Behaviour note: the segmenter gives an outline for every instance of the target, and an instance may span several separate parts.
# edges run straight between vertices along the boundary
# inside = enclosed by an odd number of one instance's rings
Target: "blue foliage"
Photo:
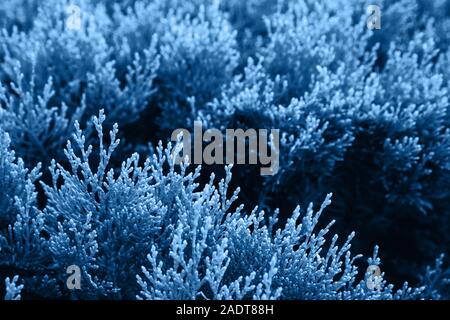
[[[9,133],[14,147],[28,164],[32,165],[40,161],[48,161],[52,158],[59,157],[61,148],[65,142],[70,136],[74,121],[82,116],[86,105],[79,107],[70,117],[68,114],[68,106],[64,103],[59,107],[52,104],[52,99],[55,95],[52,78],[50,77],[42,90],[37,89],[34,72],[31,80],[27,83],[24,79],[24,74],[21,72],[19,64],[14,67],[14,79],[10,83],[11,90],[15,94],[8,94],[6,88],[0,84],[0,101],[4,103],[4,108],[0,109],[1,118],[0,122],[3,129]]]
[[[441,254],[436,260],[433,268],[429,266],[427,268],[424,276],[422,276],[421,282],[424,288],[422,295],[424,298],[437,300],[442,299],[446,299],[449,294],[448,289],[449,289],[448,285],[450,284],[450,269],[444,269],[444,254]]]
[[[72,265],[82,266],[83,280],[90,289],[79,292],[84,297],[94,298],[103,296],[129,298],[132,294],[134,277],[145,257],[141,254],[149,248],[159,229],[166,211],[162,204],[152,193],[152,176],[148,174],[151,165],[148,160],[142,168],[138,166],[139,156],[135,154],[125,161],[116,174],[109,164],[112,153],[120,141],[116,139],[117,124],[110,133],[110,145],[105,145],[102,125],[106,117],[101,112],[99,118],[94,118],[93,122],[99,138],[98,155],[94,158],[92,146],[85,146],[85,138],[77,122],[74,137],[76,149],[68,142],[65,152],[71,170],[66,170],[62,165],[52,162],[50,169],[52,176],[52,186],[43,185],[48,202],[44,211],[46,218],[46,228],[49,235],[48,246],[57,268]],[[98,167],[93,170],[89,161],[98,161]]]
[[[40,6],[35,18],[36,22],[28,32],[21,31],[14,27],[11,32],[4,29],[0,37],[1,46],[0,51],[1,62],[0,75],[2,82],[0,93],[3,108],[7,113],[1,118],[5,128],[11,135],[13,144],[18,153],[31,165],[36,164],[36,158],[48,162],[53,158],[61,158],[60,151],[70,135],[67,128],[72,128],[75,120],[86,120],[101,108],[108,110],[112,122],[124,124],[135,122],[140,112],[146,108],[154,91],[153,83],[159,64],[159,56],[156,51],[156,40],[151,42],[142,51],[133,53],[127,62],[118,66],[116,61],[122,49],[115,52],[113,45],[107,42],[113,32],[107,27],[112,23],[101,8],[93,9],[91,15],[84,11],[80,22],[79,30],[67,27],[67,4],[63,1],[53,0]],[[89,3],[82,1],[86,8],[93,7]]]
[[[34,183],[40,176],[40,166],[30,171],[25,168],[23,160],[15,156],[14,152],[10,150],[10,140],[8,135],[0,129],[0,183],[2,187],[0,194],[0,208],[2,213],[0,217],[0,270],[21,274],[25,274],[28,281],[34,285],[35,293],[45,290],[47,283],[51,286],[55,283],[46,275],[49,262],[45,239],[42,234],[45,228],[45,218],[43,214],[37,207],[37,194]],[[6,283],[7,297],[11,299],[18,297],[22,286],[14,286],[17,280],[16,276],[11,283],[7,277]],[[48,292],[54,292],[53,288]]]
[[[44,244],[39,232],[43,229],[44,219],[41,212],[37,208],[36,197],[37,193],[35,189],[34,182],[40,177],[39,166],[30,171],[24,167],[24,163],[21,158],[16,158],[14,152],[9,149],[9,145],[10,141],[8,135],[2,131],[0,131],[1,150],[0,177],[2,188],[0,195],[0,206],[2,214],[0,220],[0,237],[1,249],[0,251],[1,261],[0,265],[12,265],[18,268],[33,270],[39,263],[44,250]]]
[[[450,49],[450,1],[400,0],[395,1],[231,0],[73,0],[3,0],[0,4],[0,277],[5,298],[132,299],[441,299],[449,296],[445,255],[449,255],[450,191]],[[181,148],[180,142],[168,143],[172,129],[191,128],[194,120],[200,120],[205,128],[280,129],[280,168],[275,176],[261,177],[257,166],[208,166],[176,165],[174,156]],[[366,26],[369,4],[381,6],[381,30],[371,30]],[[69,290],[67,267],[80,266],[82,290]],[[365,270],[369,266],[382,269],[374,289],[368,285],[374,276]],[[327,225],[322,216],[326,213],[332,221]],[[379,244],[384,263],[378,258]]]
[[[17,285],[16,283],[18,280],[18,276],[16,276],[11,280],[8,278],[5,279],[6,289],[5,301],[6,300],[20,300],[21,298],[21,290],[23,289],[23,285]]]
[[[202,5],[193,6],[175,1],[173,7],[168,9],[168,4],[163,1],[158,1],[147,4],[138,1],[125,12],[119,11],[114,14],[114,22],[117,26],[113,36],[114,47],[118,55],[117,59],[123,64],[133,54],[141,51],[150,45],[150,39],[156,36],[158,40],[157,51],[160,55],[161,60],[155,81],[158,91],[153,102],[165,112],[159,124],[162,129],[185,125],[191,117],[191,106],[189,102],[189,97],[195,97],[197,102],[204,103],[210,100],[219,93],[221,86],[230,80],[238,62],[239,54],[237,50],[236,33],[232,28],[225,15],[214,4],[206,6]]]

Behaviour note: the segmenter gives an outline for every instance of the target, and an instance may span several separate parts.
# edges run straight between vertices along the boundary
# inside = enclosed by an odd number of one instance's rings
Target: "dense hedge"
[[[450,107],[448,99],[450,86],[450,2],[418,0],[378,1],[248,0],[177,0],[117,1],[95,0],[3,0],[0,4],[0,260],[0,279],[5,279],[6,298],[157,299],[389,299],[448,297],[446,255],[450,254]],[[261,176],[258,165],[175,166],[172,157],[171,132],[179,127],[191,130],[196,119],[206,128],[280,129],[280,169],[274,176]],[[385,276],[377,291],[367,288],[365,271],[368,265],[379,265]],[[67,266],[78,265],[82,273],[82,289],[73,291],[66,288]],[[368,4],[381,6],[381,30],[366,28]],[[335,218],[334,233],[351,236],[342,241],[328,233]],[[79,18],[73,8],[80,8],[80,25],[70,26],[70,19]],[[369,257],[366,261],[353,252]]]

